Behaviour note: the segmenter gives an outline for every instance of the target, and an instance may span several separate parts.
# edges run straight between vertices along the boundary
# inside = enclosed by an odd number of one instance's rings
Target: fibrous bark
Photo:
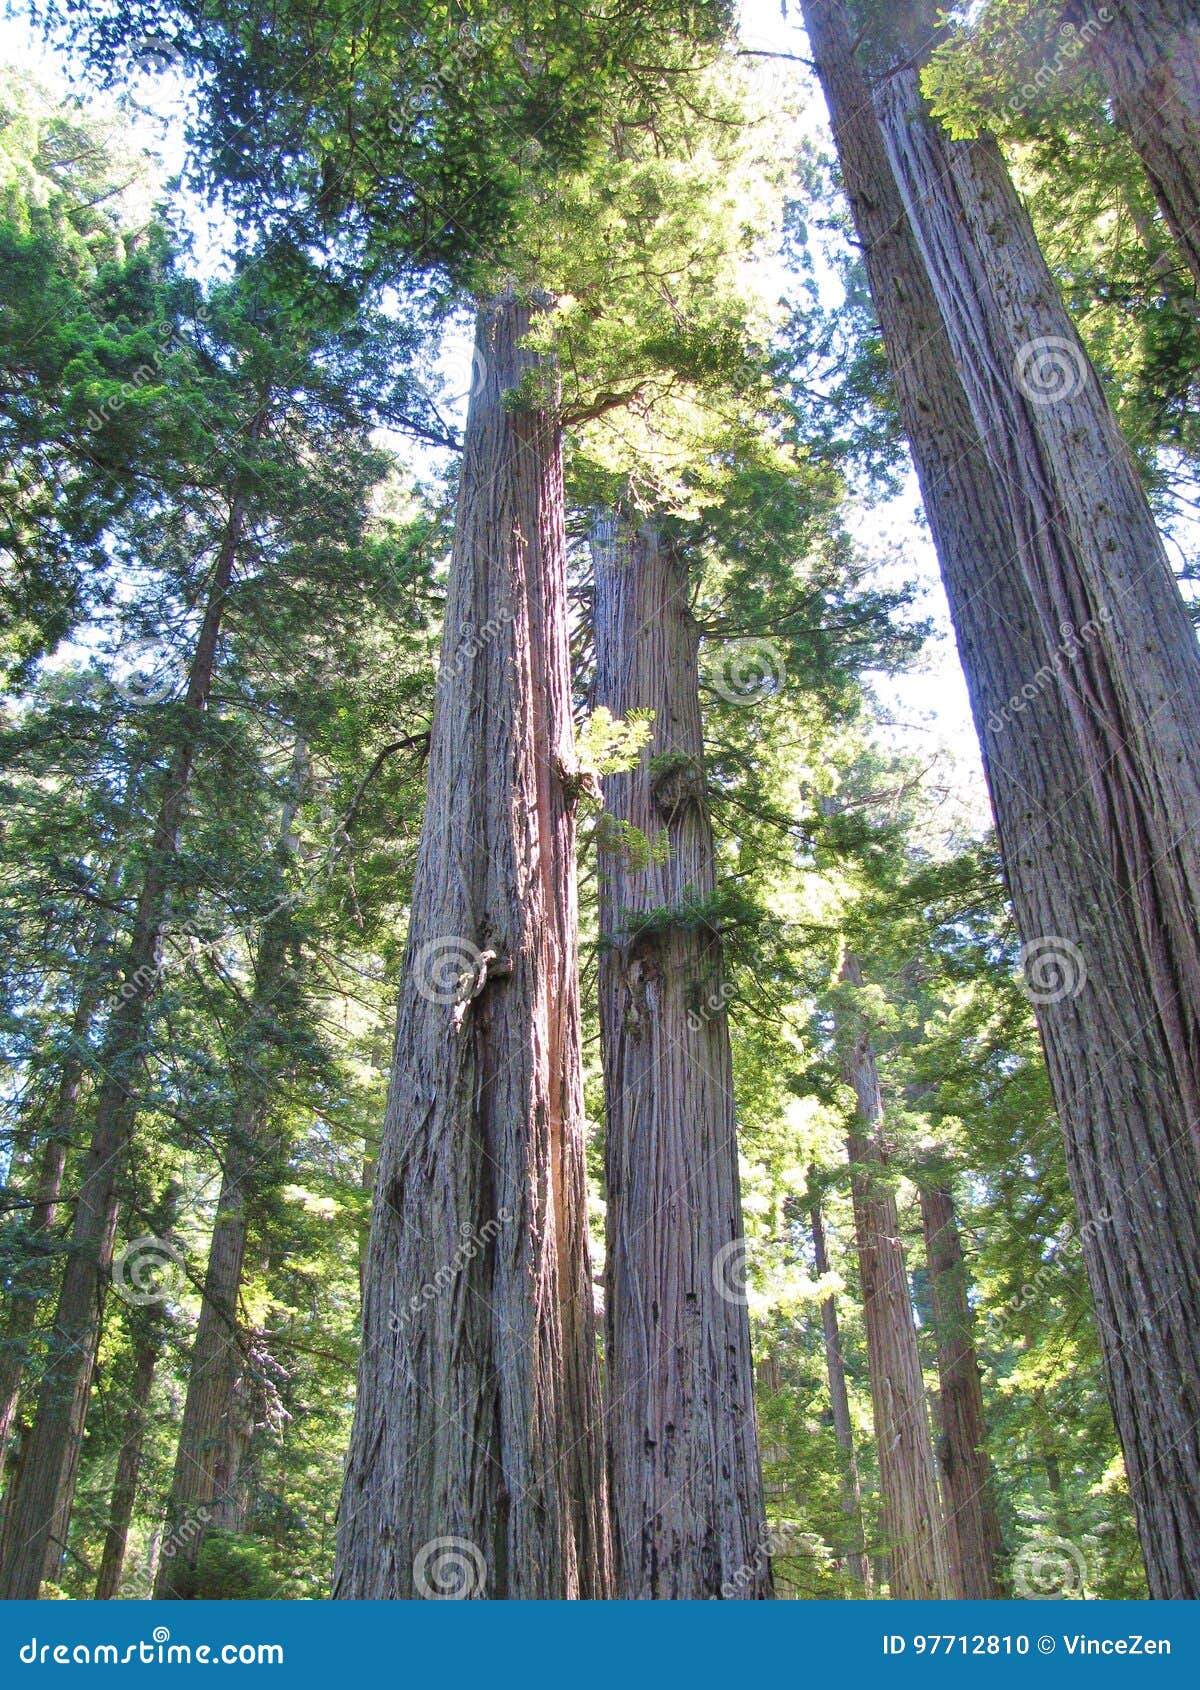
[[[1193,0],[1108,0],[1099,18],[1091,6],[1070,0],[1065,15],[1081,30],[1110,95],[1117,121],[1130,137],[1148,177],[1157,202],[1196,281],[1200,285],[1200,15]]]
[[[951,142],[924,111],[915,69],[902,69],[882,79],[874,94],[894,172],[934,291],[981,439],[1007,498],[1021,566],[1037,610],[1047,653],[1060,652],[1059,676],[1078,750],[1080,773],[1092,786],[1105,857],[1157,972],[1160,1001],[1191,1074],[1200,1070],[1200,759],[1192,724],[1200,717],[1200,650],[1133,461],[1036,241],[1032,226],[993,139]],[[1192,1089],[1193,1141],[1200,1153],[1200,1092]]]
[[[479,312],[475,385],[468,416],[423,823],[401,989],[391,1085],[379,1157],[365,1294],[358,1403],[341,1508],[335,1597],[400,1598],[454,1595],[495,1598],[601,1597],[611,1590],[600,1416],[587,1239],[574,866],[576,781],[571,710],[561,440],[551,368],[522,345],[534,307],[509,293]]]
[[[1001,1572],[1003,1541],[996,1505],[992,1469],[987,1452],[982,1386],[975,1344],[974,1319],[952,1192],[946,1180],[932,1177],[922,1179],[920,1195],[938,1363],[940,1435],[937,1450],[945,1512],[953,1593],[958,1599],[1001,1599],[1007,1594]]]
[[[834,1431],[842,1462],[841,1487],[843,1512],[847,1520],[847,1539],[844,1553],[848,1570],[861,1587],[863,1596],[870,1599],[872,1582],[870,1563],[865,1550],[861,1490],[847,1388],[845,1364],[835,1297],[831,1295],[822,1300],[821,1315]],[[810,1217],[814,1248],[814,1266],[818,1279],[825,1277],[830,1269],[820,1198],[811,1204]]]
[[[942,1506],[938,1490],[926,1394],[894,1189],[887,1176],[887,1155],[883,1137],[884,1107],[874,1047],[867,1029],[856,1027],[843,1037],[842,1073],[857,1099],[857,1121],[847,1140],[880,1483],[889,1590],[893,1599],[945,1599],[951,1593]],[[863,980],[859,959],[847,952],[840,978],[856,988]]]
[[[1149,942],[1109,861],[1093,785],[1083,782],[1065,678],[1052,659],[1024,572],[1006,487],[980,439],[940,314],[894,178],[865,80],[853,57],[843,6],[835,0],[803,0],[805,22],[831,112],[843,174],[938,555],[970,696],[1017,925],[1030,953],[1033,996],[1059,1113],[1106,1365],[1106,1380],[1132,1488],[1152,1591],[1159,1596],[1200,1594],[1200,1311],[1195,1304],[1200,1275],[1200,1180],[1191,1144],[1198,1084],[1193,1054],[1177,1036],[1180,1008],[1163,979],[1164,930]],[[1057,980],[1036,967],[1048,943],[1059,947]]]
[[[694,911],[717,887],[706,790],[698,669],[698,630],[690,610],[687,561],[651,521],[639,527],[614,514],[598,519],[594,527],[596,704],[622,719],[635,710],[653,711],[652,736],[633,769],[604,778],[605,813],[653,842],[651,860],[630,859],[627,834],[600,844],[600,1011],[606,1106],[606,1415],[610,1490],[619,1596],[630,1599],[766,1598],[772,1590],[754,1405],[750,1331],[744,1288],[744,1251],[730,1045],[720,936]]]

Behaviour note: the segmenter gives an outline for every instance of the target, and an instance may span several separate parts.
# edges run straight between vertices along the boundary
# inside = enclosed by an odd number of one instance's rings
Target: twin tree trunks
[[[366,1272],[358,1400],[340,1514],[334,1596],[403,1599],[440,1593],[516,1599],[609,1597],[612,1587],[591,1273],[588,1259],[575,893],[576,771],[573,747],[561,439],[551,370],[521,344],[536,306],[507,294],[479,311],[475,387],[467,423],[423,821]]]
[[[600,843],[600,1012],[606,1104],[606,1421],[617,1594],[625,1599],[767,1598],[772,1592],[754,1404],[730,1045],[720,934],[695,911],[717,888],[706,790],[696,624],[691,612],[688,560],[658,525],[609,514],[593,529],[595,703],[622,720],[635,710],[653,711],[651,738],[632,770],[604,778],[606,812],[666,849],[646,859],[618,839]]]
[[[1196,786],[1196,740],[1172,723],[1194,721],[1200,659],[1131,487],[1125,449],[1112,440],[1093,372],[1061,315],[990,142],[951,144],[936,134],[901,83],[879,90],[894,164],[838,0],[803,0],[804,20],[832,119],[843,175],[946,588],[981,745],[995,819],[1060,1118],[1116,1426],[1122,1443],[1152,1595],[1200,1596],[1200,1040],[1196,1032],[1194,859],[1196,814],[1185,795]],[[1018,405],[1016,335],[1059,340],[1075,380],[1059,418],[1052,403]],[[1018,424],[1027,462],[1015,464],[1001,430]],[[977,310],[979,341],[972,345],[964,321]],[[1090,619],[1104,637],[1079,638]]]

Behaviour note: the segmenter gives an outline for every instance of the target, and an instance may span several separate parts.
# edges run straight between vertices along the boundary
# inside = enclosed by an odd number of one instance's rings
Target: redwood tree
[[[853,1010],[839,1016],[843,1079],[856,1092],[857,1118],[847,1140],[877,1452],[890,1595],[895,1599],[942,1599],[952,1596],[943,1517],[935,1467],[928,1408],[894,1188],[887,1170],[883,1098],[870,1030]],[[847,986],[860,989],[864,981],[858,957],[847,951],[840,976]]]
[[[754,1404],[749,1319],[735,1258],[744,1257],[732,1070],[721,940],[710,905],[717,887],[707,798],[698,667],[699,634],[691,612],[687,557],[656,523],[611,514],[593,527],[595,702],[621,720],[636,710],[653,712],[652,735],[633,769],[604,778],[606,813],[623,826],[600,860],[600,1011],[605,1085],[607,1442],[618,1596],[635,1600],[772,1596]],[[652,850],[628,846],[630,828],[652,843]]]
[[[573,747],[561,441],[552,367],[521,343],[544,301],[506,292],[480,308],[476,340],[476,382],[467,421],[424,819],[412,903],[366,1274],[358,1400],[341,1508],[334,1594],[343,1598],[404,1598],[451,1594],[496,1598],[603,1597],[611,1585],[587,1236],[574,863],[577,775]]]
[[[821,1301],[823,1335],[834,1431],[842,1461],[842,1506],[847,1522],[846,1562],[852,1575],[861,1586],[864,1597],[871,1596],[871,1569],[864,1542],[861,1487],[855,1447],[836,1298],[832,1294]],[[811,1200],[810,1217],[814,1249],[814,1267],[818,1278],[826,1277],[830,1269],[820,1195]]]
[[[1065,15],[1080,27],[1087,26],[1092,58],[1102,75],[1118,121],[1132,140],[1160,206],[1194,278],[1200,285],[1200,17],[1192,0],[1108,0],[1099,21],[1093,9],[1079,0],[1069,0]]]
[[[1007,1595],[1001,1573],[1003,1542],[995,1500],[991,1464],[985,1446],[986,1436],[981,1379],[974,1338],[974,1318],[969,1299],[967,1275],[949,1180],[944,1176],[921,1178],[920,1198],[938,1363],[940,1436],[936,1447],[944,1497],[953,1594],[960,1599],[993,1600]]]
[[[1159,1595],[1191,1596],[1200,1591],[1200,1454],[1194,1429],[1200,1416],[1200,1178],[1191,1144],[1199,1082],[1194,1050],[1176,1036],[1181,1007],[1163,987],[1163,935],[1149,943],[1132,913],[1124,886],[1109,866],[1095,791],[1082,783],[1073,720],[1020,559],[1007,488],[985,449],[890,165],[865,78],[855,59],[844,7],[835,0],[804,0],[804,20],[830,109],[843,174],[889,356],[899,406],[934,536],[984,759],[992,805],[1060,1117],[1107,1368],[1106,1380],[1131,1482],[1151,1587]],[[1037,678],[1034,708],[1022,691]]]

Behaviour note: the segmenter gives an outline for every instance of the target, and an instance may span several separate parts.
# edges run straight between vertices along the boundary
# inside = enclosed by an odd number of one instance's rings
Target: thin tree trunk
[[[890,1592],[893,1599],[945,1599],[951,1594],[941,1499],[938,1490],[928,1408],[894,1191],[886,1176],[887,1158],[883,1140],[884,1108],[876,1060],[869,1033],[857,1030],[844,1042],[843,1079],[857,1094],[857,1123],[847,1140],[868,1354]],[[854,988],[863,985],[860,961],[848,951],[840,978]]]
[[[1195,279],[1200,286],[1200,18],[1193,0],[1106,0],[1107,21],[1101,22],[1083,0],[1069,0],[1065,13],[1085,34],[1093,59],[1107,87],[1118,123],[1128,134],[1142,162],[1160,208]]]
[[[39,1239],[54,1231],[68,1150],[75,1131],[79,1101],[91,1054],[87,1043],[101,1002],[104,973],[102,954],[110,939],[110,924],[103,918],[93,934],[71,1026],[68,1047],[62,1058],[58,1084],[44,1133],[36,1184],[36,1194],[27,1224],[28,1231]],[[3,1469],[28,1359],[27,1342],[36,1322],[41,1297],[13,1286],[0,1345],[0,1470]],[[115,896],[119,882],[118,863],[114,861],[104,883],[104,896]]]
[[[429,772],[369,1250],[358,1399],[341,1509],[334,1595],[348,1599],[459,1595],[490,1598],[603,1597],[611,1590],[602,1443],[587,1241],[574,866],[576,777],[571,710],[561,438],[549,366],[520,344],[539,305],[505,294],[479,312],[476,387],[468,417]]]
[[[147,1013],[158,985],[160,949],[168,901],[169,865],[175,855],[214,667],[222,615],[245,519],[245,500],[238,494],[231,501],[191,667],[179,738],[169,767],[140,891],[119,1001],[113,1011],[97,1066],[103,1077],[96,1104],[93,1131],[76,1205],[75,1220],[28,1452],[6,1508],[4,1553],[0,1566],[0,1599],[36,1599],[42,1581],[55,1575],[65,1544],[116,1231],[118,1182],[126,1160],[136,1115]]]
[[[653,711],[652,737],[634,769],[605,778],[606,812],[654,841],[666,834],[666,860],[633,862],[618,848],[601,849],[599,998],[606,1105],[606,1426],[618,1596],[628,1599],[766,1598],[773,1594],[755,1416],[748,1310],[733,1258],[744,1259],[731,1057],[720,937],[693,912],[717,887],[706,790],[698,669],[698,631],[689,606],[688,564],[651,521],[636,530],[622,517],[606,516],[594,527],[596,703],[621,719],[636,709]]]
[[[160,1319],[145,1319],[139,1322],[133,1348],[133,1370],[124,1436],[119,1453],[100,1568],[95,1589],[95,1600],[112,1599],[117,1595],[120,1585],[143,1455],[151,1394],[162,1343],[162,1324]]]
[[[933,1179],[921,1182],[920,1195],[938,1363],[941,1434],[937,1448],[946,1511],[948,1548],[954,1596],[974,1600],[1000,1599],[1008,1595],[1001,1574],[1003,1542],[995,1498],[991,1463],[987,1454],[983,1398],[966,1271],[951,1191],[945,1180]]]
[[[1062,1125],[1115,1420],[1124,1451],[1152,1590],[1156,1595],[1200,1595],[1200,1309],[1200,1177],[1191,1143],[1199,1082],[1193,1054],[1177,1036],[1181,1010],[1162,983],[1166,930],[1148,942],[1109,861],[1093,788],[1080,780],[1080,760],[1062,675],[1055,671],[1024,573],[1005,486],[982,445],[885,149],[865,80],[854,60],[843,7],[834,0],[803,0],[805,23],[831,111],[842,169],[950,604],[1019,931],[1026,944],[1033,997]],[[1056,959],[1064,976],[1049,979],[1042,965]],[[1021,691],[1040,676],[1032,701]]]
[[[841,1484],[842,1508],[847,1520],[848,1533],[844,1557],[851,1574],[861,1587],[863,1596],[869,1599],[872,1593],[870,1564],[865,1551],[861,1489],[850,1411],[845,1366],[835,1297],[831,1295],[822,1300],[821,1312],[834,1432],[842,1462]],[[810,1211],[815,1271],[818,1279],[825,1277],[830,1270],[820,1198],[813,1200]]]
[[[239,1387],[247,1362],[237,1319],[254,1177],[267,1148],[264,1141],[271,1098],[270,1068],[264,1057],[276,1034],[293,926],[287,901],[281,900],[265,919],[255,959],[254,986],[246,1026],[239,1038],[237,1084],[198,1323],[189,1364],[187,1391],[166,1518],[167,1535],[177,1548],[174,1555],[160,1559],[154,1598],[189,1598],[207,1530],[236,1530],[241,1518],[239,1471],[248,1445],[247,1426],[239,1408]],[[307,776],[307,752],[300,740],[292,764],[291,791],[283,809],[277,852],[282,883],[298,843],[293,827]]]

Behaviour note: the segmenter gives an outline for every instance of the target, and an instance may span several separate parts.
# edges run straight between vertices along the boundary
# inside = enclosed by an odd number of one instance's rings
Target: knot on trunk
[[[469,1005],[481,995],[491,979],[512,976],[513,964],[511,958],[503,957],[493,948],[485,948],[479,952],[477,961],[462,972],[457,981],[452,1012],[452,1021],[456,1032],[461,1031]]]

